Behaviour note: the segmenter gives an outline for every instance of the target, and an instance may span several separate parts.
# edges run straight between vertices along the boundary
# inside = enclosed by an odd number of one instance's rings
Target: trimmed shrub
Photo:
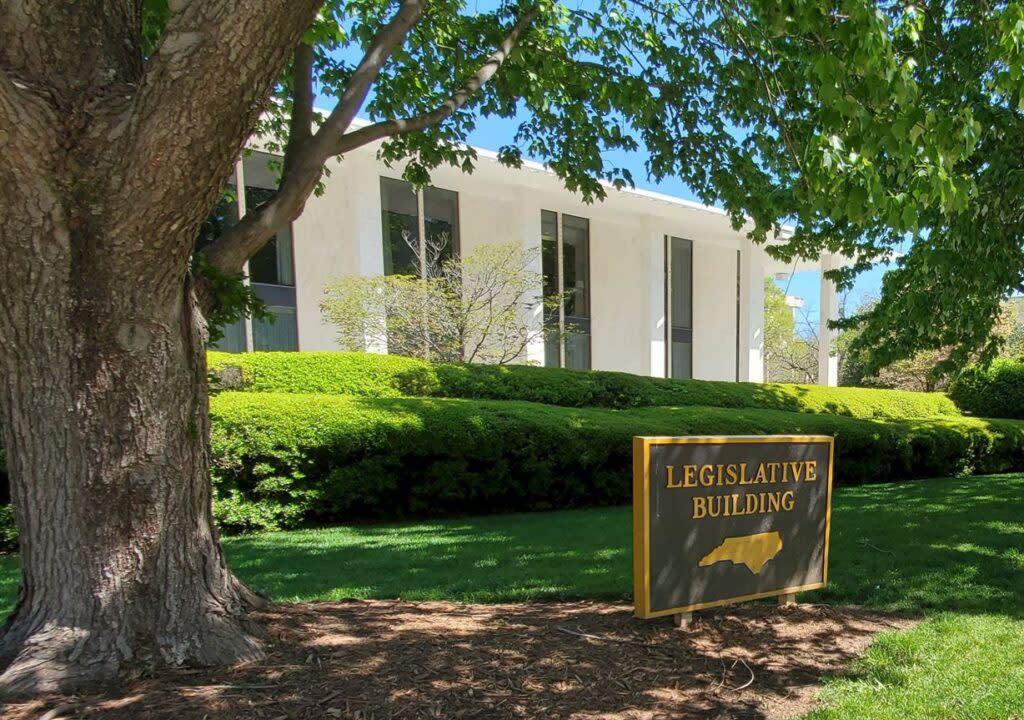
[[[231,529],[264,528],[449,514],[509,512],[629,503],[631,491],[631,438],[637,434],[735,434],[810,433],[836,436],[835,483],[846,484],[1024,469],[1024,423],[960,418],[885,421],[765,410],[694,407],[616,410],[558,407],[511,401],[474,401],[428,398],[368,398],[316,395],[224,392],[213,399],[213,444],[218,518]],[[240,525],[231,518],[246,518]]]
[[[987,368],[973,366],[966,369],[951,385],[949,392],[952,399],[963,411],[974,415],[987,417],[1024,418],[1024,361],[1010,359],[997,359]]]
[[[957,406],[943,394],[857,388],[836,388],[811,385],[767,384],[661,379],[623,373],[535,367],[458,364],[436,364],[414,358],[365,353],[328,352],[264,353],[209,353],[209,364],[223,388],[264,392],[320,393],[386,397],[413,396],[501,400],[520,400],[567,407],[595,407],[620,409],[661,406],[691,406],[768,409],[807,413],[827,413],[859,418],[882,418],[886,419],[959,417]]]

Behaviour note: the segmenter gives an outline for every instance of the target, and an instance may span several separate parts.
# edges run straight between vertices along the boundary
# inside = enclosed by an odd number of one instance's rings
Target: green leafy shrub
[[[836,388],[811,385],[767,384],[662,379],[615,372],[585,371],[529,366],[506,366],[432,363],[414,358],[365,353],[319,352],[279,353],[269,352],[240,354],[210,353],[210,369],[223,380],[223,388],[262,392],[325,393],[376,397],[427,396],[471,399],[520,400],[567,407],[597,407],[621,409],[660,406],[694,406],[768,409],[807,413],[827,413],[859,418],[901,419],[960,416],[957,406],[943,394],[857,388]]]
[[[17,546],[17,532],[14,521],[11,504],[0,505],[0,550],[14,550]]]
[[[430,398],[375,398],[293,394],[224,392],[213,399],[213,443],[217,502],[266,504],[289,511],[259,526],[291,527],[302,522],[320,524],[429,515],[505,512],[629,503],[631,491],[631,438],[637,434],[826,434],[836,436],[836,483],[857,483],[1024,469],[1024,422],[954,418],[885,421],[746,408],[664,407],[623,410],[560,407],[513,401],[472,401]]]
[[[973,366],[966,369],[951,385],[949,392],[951,397],[962,410],[977,416],[1012,418],[1024,418],[1024,361],[1004,358],[995,360],[988,368]]]

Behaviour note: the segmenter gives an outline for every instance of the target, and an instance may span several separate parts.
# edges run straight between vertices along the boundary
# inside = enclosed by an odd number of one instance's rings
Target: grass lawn
[[[1024,515],[1018,498],[1024,495],[1024,475],[1000,475],[837,489],[834,500],[829,588],[799,596],[802,601],[859,605],[924,615],[928,620],[911,630],[881,637],[848,676],[828,682],[824,691],[825,708],[811,716],[814,720],[857,718],[884,720],[1009,718],[1024,711]],[[628,508],[605,509],[497,516],[385,526],[345,527],[229,538],[224,541],[231,566],[255,588],[280,601],[357,598],[443,599],[484,602],[569,598],[629,599],[631,589],[631,516]],[[16,588],[16,557],[0,557],[0,614],[7,614]]]

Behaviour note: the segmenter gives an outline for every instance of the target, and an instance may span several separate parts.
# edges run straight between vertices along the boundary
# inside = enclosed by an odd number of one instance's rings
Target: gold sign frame
[[[635,436],[633,440],[633,582],[635,617],[649,619],[684,613],[741,602],[819,589],[827,586],[834,462],[834,437],[825,435],[766,435],[756,436]],[[828,484],[826,500],[823,565],[821,582],[778,589],[654,611],[651,610],[650,496],[650,447],[658,445],[724,444],[804,444],[825,442],[828,446]]]

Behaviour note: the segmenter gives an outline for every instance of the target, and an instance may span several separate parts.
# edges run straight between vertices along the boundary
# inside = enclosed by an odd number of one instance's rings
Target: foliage
[[[571,407],[629,408],[655,406],[700,406],[771,409],[810,413],[828,413],[863,418],[921,418],[959,415],[956,405],[944,395],[808,385],[766,384],[664,379],[608,371],[584,371],[516,365],[497,367],[491,365],[431,363],[417,359],[368,353],[309,352],[289,353],[264,352],[235,354],[212,352],[208,354],[210,371],[219,377],[218,387],[225,389],[271,392],[326,393],[377,397],[424,396],[476,399],[521,400]]]
[[[14,520],[12,506],[9,504],[0,504],[0,551],[9,550],[14,550],[17,546],[17,531]]]
[[[541,298],[542,275],[532,269],[539,254],[514,242],[479,246],[462,256],[443,258],[441,250],[428,242],[422,246],[413,239],[409,243],[415,257],[424,253],[421,266],[427,271],[424,277],[393,275],[378,277],[346,276],[327,286],[321,307],[325,318],[338,328],[338,343],[345,349],[387,348],[390,353],[449,362],[484,362],[502,365],[522,358],[528,344],[544,335],[544,324],[535,316],[558,298]]]
[[[773,382],[798,383],[816,383],[818,375],[818,353],[817,334],[805,316],[802,323],[804,332],[799,334],[793,308],[787,304],[785,292],[778,287],[772,279],[766,277],[764,288],[765,307],[764,314],[764,338],[763,349],[765,380]]]
[[[950,347],[917,351],[911,356],[877,368],[873,374],[868,374],[867,368],[875,365],[871,348],[859,346],[860,326],[845,329],[840,335],[840,342],[846,350],[840,372],[843,384],[927,392],[944,391],[949,388],[951,379],[959,374],[964,368],[954,370],[947,361],[951,353]],[[1019,299],[1010,299],[1002,303],[998,319],[993,327],[990,339],[997,345],[999,357],[1018,357],[1024,349],[1024,324],[1021,317],[1022,306]],[[866,298],[857,311],[858,315],[869,311],[878,303],[876,298]],[[979,347],[965,357],[969,360],[977,360],[984,354]]]
[[[957,418],[887,421],[765,410],[698,407],[614,410],[560,407],[521,402],[416,398],[361,398],[321,395],[223,392],[212,400],[216,496],[222,501],[237,492],[244,500],[286,509],[293,519],[325,525],[355,519],[532,510],[626,503],[630,499],[631,438],[638,434],[741,434],[808,433],[836,436],[836,482],[849,484],[1024,468],[1024,423]],[[282,514],[281,526],[292,525]]]
[[[782,368],[780,367],[782,360],[790,354],[792,346],[796,338],[796,326],[791,308],[787,305],[785,293],[770,277],[764,280],[764,325],[763,344],[764,378],[768,381],[778,381],[782,379]]]
[[[979,350],[983,361],[994,358],[999,344],[990,333],[999,316],[1001,298],[1020,290],[1024,256],[1020,225],[1021,179],[1012,158],[1019,150],[1021,138],[1020,88],[1024,8],[1016,1],[993,6],[965,3],[894,6],[889,13],[877,12],[890,27],[892,57],[906,84],[883,95],[882,101],[903,109],[887,132],[867,121],[867,132],[833,136],[837,161],[844,166],[841,194],[864,216],[859,220],[852,212],[817,222],[822,239],[834,225],[835,245],[885,255],[911,239],[911,246],[884,278],[880,302],[860,316],[846,320],[847,327],[865,322],[857,346],[873,348],[868,373],[922,350],[948,348],[941,370],[961,367]],[[920,143],[947,122],[964,130],[934,144],[925,154],[941,160],[939,174],[947,187],[924,190],[911,166],[898,167],[923,151]],[[857,60],[837,54],[817,59],[841,95],[858,82]],[[872,111],[871,104],[851,97],[851,119]],[[857,167],[868,168],[869,180]]]
[[[210,310],[206,313],[209,341],[212,344],[223,338],[223,329],[232,323],[244,317],[273,322],[277,316],[267,310],[266,305],[255,293],[249,284],[244,283],[242,272],[231,274],[223,273],[210,265],[203,254],[197,252],[193,257],[193,272],[205,280],[208,288],[215,298]]]
[[[886,280],[882,303],[867,313],[859,344],[878,348],[871,371],[923,348],[951,346],[951,359],[985,344],[1000,297],[1019,285],[1023,263],[1013,202],[1021,195],[1011,162],[1018,136],[1015,79],[1022,75],[1020,7],[1012,2],[988,12],[969,3],[950,3],[926,12],[914,5],[880,6],[864,0],[846,2],[748,0],[744,2],[599,0],[583,3],[502,1],[484,9],[461,2],[435,3],[413,22],[414,32],[392,51],[376,44],[392,20],[386,0],[330,0],[307,33],[312,59],[306,82],[301,72],[282,77],[275,102],[260,129],[276,148],[299,153],[311,144],[290,141],[291,130],[307,131],[301,99],[318,93],[343,99],[321,127],[344,131],[358,112],[373,122],[339,141],[316,134],[316,147],[333,147],[337,155],[365,140],[381,140],[379,158],[403,166],[406,179],[422,185],[441,163],[472,171],[477,155],[465,142],[483,119],[497,116],[513,123],[510,141],[497,152],[501,163],[518,167],[526,156],[543,161],[572,189],[590,201],[635,181],[622,157],[643,147],[651,180],[677,176],[704,202],[722,204],[739,228],[750,220],[754,240],[778,239],[771,253],[783,259],[835,251],[853,257],[853,265],[831,273],[841,284],[912,238],[913,247]],[[383,65],[363,103],[360,63],[369,59]],[[959,261],[966,249],[980,260],[966,267]],[[795,233],[781,235],[783,222],[795,221]]]
[[[970,366],[950,386],[950,396],[963,411],[976,415],[993,417],[1024,418],[1024,359],[996,359],[990,366]]]

